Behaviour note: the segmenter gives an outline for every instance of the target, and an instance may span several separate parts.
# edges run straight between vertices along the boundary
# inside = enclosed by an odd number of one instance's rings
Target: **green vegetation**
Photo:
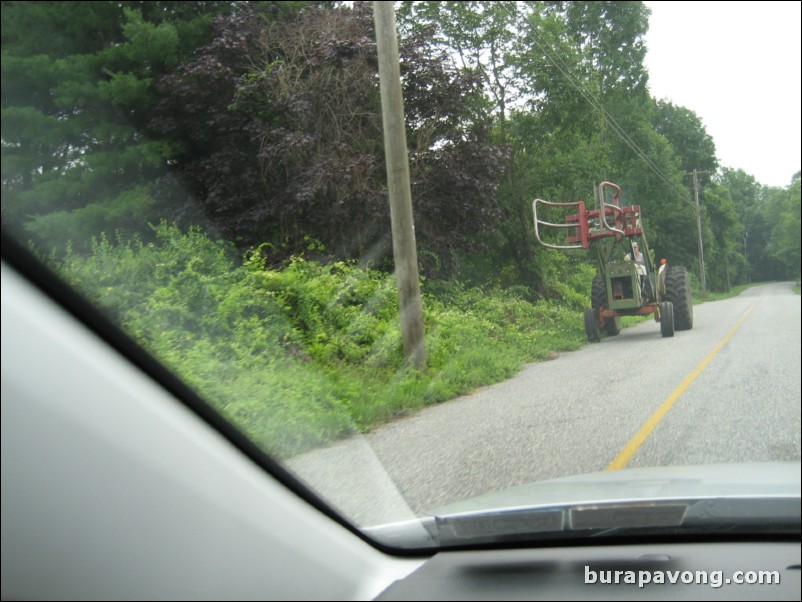
[[[578,309],[590,300],[576,292],[568,304],[545,300],[532,303],[521,296],[526,291],[467,288],[458,283],[428,282],[424,285],[426,334],[430,369],[423,375],[403,367],[394,276],[343,262],[322,264],[295,256],[280,270],[265,266],[261,251],[252,252],[241,264],[230,247],[210,240],[197,229],[182,234],[176,227],[163,224],[155,229],[156,242],[97,239],[89,256],[70,253],[60,264],[64,276],[123,325],[136,339],[261,445],[278,455],[288,455],[355,430],[365,430],[379,422],[513,375],[525,362],[551,358],[555,352],[576,349],[585,342]],[[583,288],[584,274],[578,274],[573,284]]]

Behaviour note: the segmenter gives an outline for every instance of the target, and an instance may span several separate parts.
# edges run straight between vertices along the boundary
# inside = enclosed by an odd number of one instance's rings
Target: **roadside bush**
[[[108,312],[138,341],[255,441],[274,454],[285,457],[397,416],[512,376],[526,362],[551,358],[556,351],[575,349],[585,341],[577,307],[589,305],[586,288],[593,271],[585,266],[568,278],[555,278],[552,285],[565,299],[542,299],[533,304],[525,287],[481,289],[456,282],[426,281],[423,313],[429,369],[420,374],[405,365],[402,350],[395,275],[342,262],[324,264],[295,256],[281,268],[269,267],[259,249],[247,254],[241,263],[229,246],[211,240],[198,229],[182,232],[163,223],[155,228],[157,243],[144,244],[138,239],[111,241],[104,236],[93,243],[92,254],[86,257],[70,252],[60,265],[64,276]]]

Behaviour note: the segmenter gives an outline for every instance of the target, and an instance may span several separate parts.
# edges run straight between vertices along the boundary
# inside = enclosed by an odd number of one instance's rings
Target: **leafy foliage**
[[[183,143],[184,149],[177,163],[178,172],[216,225],[244,247],[271,240],[279,259],[304,248],[307,236],[321,241],[328,254],[341,258],[383,258],[389,251],[389,217],[387,209],[375,38],[369,6],[359,3],[352,8],[327,9],[311,7],[292,19],[280,20],[266,27],[256,9],[244,8],[217,20],[215,40],[159,82],[164,96],[151,124],[156,130]],[[410,130],[409,141],[418,240],[446,262],[456,249],[475,250],[498,214],[496,193],[504,151],[489,143],[489,127],[471,114],[472,99],[481,93],[477,79],[447,68],[445,57],[434,55],[425,37],[404,40],[400,48]]]
[[[96,239],[90,256],[70,252],[59,264],[65,278],[109,313],[136,339],[267,450],[284,457],[428,403],[435,403],[513,374],[523,362],[551,357],[555,351],[577,348],[585,340],[576,308],[557,301],[529,302],[525,290],[484,290],[446,281],[432,281],[425,299],[429,372],[420,375],[403,367],[394,277],[344,262],[322,264],[295,256],[282,270],[267,267],[262,253],[252,252],[238,265],[232,247],[211,240],[196,228],[184,233],[164,223],[155,229],[155,242],[144,243],[138,239]],[[588,304],[587,291],[568,292],[577,308]]]
[[[759,281],[795,277],[799,272],[800,235],[796,226],[799,222],[800,206],[799,172],[793,176],[791,184],[784,189],[761,186],[752,176],[743,171],[725,168],[721,172],[717,182],[728,191],[739,220],[738,253],[744,274],[739,273],[738,281]]]
[[[229,3],[121,2],[7,2],[3,4],[2,136],[3,188],[3,222],[7,226],[18,230],[25,226],[36,241],[50,245],[65,245],[67,231],[97,234],[102,231],[147,232],[147,219],[156,217],[147,188],[164,173],[171,145],[146,137],[148,116],[155,103],[153,81],[174,66],[206,35],[209,13],[227,11]],[[76,249],[89,238],[74,238]]]
[[[771,238],[767,249],[770,256],[782,266],[782,277],[800,279],[800,206],[802,202],[800,190],[800,171],[794,175],[791,185],[783,190],[771,190],[766,210],[771,226]]]

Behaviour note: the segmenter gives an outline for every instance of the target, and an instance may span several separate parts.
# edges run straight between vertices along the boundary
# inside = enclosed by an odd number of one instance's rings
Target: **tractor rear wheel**
[[[592,308],[597,309],[602,309],[607,307],[608,302],[606,282],[600,274],[596,274],[593,279],[591,293]]]
[[[669,266],[666,271],[665,284],[665,298],[673,304],[676,330],[690,330],[693,325],[693,311],[692,294],[689,276],[685,267],[677,266]]]

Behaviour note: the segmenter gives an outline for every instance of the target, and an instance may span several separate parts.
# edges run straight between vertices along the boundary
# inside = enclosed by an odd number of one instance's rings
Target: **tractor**
[[[663,337],[673,337],[675,330],[690,330],[693,325],[693,310],[690,280],[686,267],[670,266],[663,259],[658,270],[649,254],[639,205],[621,207],[619,200],[621,188],[610,182],[602,182],[596,190],[596,208],[587,209],[584,201],[559,203],[536,199],[533,203],[535,234],[539,243],[548,248],[557,249],[589,249],[598,265],[598,272],[593,280],[591,290],[591,308],[584,311],[585,330],[589,341],[598,342],[603,331],[609,336],[619,335],[621,328],[621,317],[633,315],[653,315],[660,328]],[[564,241],[557,235],[557,230],[565,230]]]

